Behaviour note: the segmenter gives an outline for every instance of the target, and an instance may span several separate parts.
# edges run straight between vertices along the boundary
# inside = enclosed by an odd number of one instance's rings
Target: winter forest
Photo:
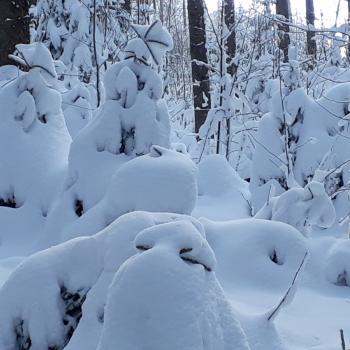
[[[350,350],[350,0],[0,0],[0,350]]]

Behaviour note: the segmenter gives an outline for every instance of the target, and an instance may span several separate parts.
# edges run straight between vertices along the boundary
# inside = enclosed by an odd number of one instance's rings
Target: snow
[[[312,226],[316,226],[320,228],[328,228],[332,226],[336,217],[335,209],[330,198],[325,191],[324,185],[316,181],[312,181],[303,188],[293,188],[283,193],[279,196],[270,198],[268,202],[257,213],[254,217],[265,219],[284,222],[296,228],[304,234],[308,234],[311,230]],[[293,211],[287,210],[293,205]]]
[[[116,2],[96,0],[97,22],[93,28],[93,2],[39,0],[36,10],[38,26],[31,31],[37,43],[17,45],[15,54],[10,56],[22,67],[0,66],[0,350],[158,350],[162,349],[215,350],[331,350],[340,348],[339,330],[344,328],[346,344],[350,341],[347,327],[350,310],[349,176],[349,75],[338,38],[330,36],[324,62],[307,71],[298,59],[303,56],[294,44],[289,47],[289,62],[275,70],[276,55],[267,48],[273,39],[265,28],[261,34],[266,46],[246,72],[239,66],[235,79],[227,75],[219,78],[212,69],[213,106],[198,136],[193,131],[193,108],[172,94],[174,55],[169,55],[163,68],[165,53],[178,45],[158,20],[147,26],[130,24],[127,44],[122,27],[124,13]],[[97,107],[96,63],[100,68],[100,103]],[[221,121],[220,155],[216,153],[217,124]],[[250,59],[240,55],[233,60],[240,64]],[[91,33],[94,28],[96,32],[96,56]],[[217,86],[224,88],[221,96]]]
[[[64,350],[110,348],[121,346],[126,349],[138,349],[141,345],[146,349],[162,348],[167,344],[167,348],[230,349],[231,344],[236,344],[237,348],[250,349],[262,350],[269,348],[276,350],[326,348],[333,349],[338,342],[338,331],[346,322],[349,308],[347,287],[336,282],[338,275],[348,268],[348,248],[335,238],[308,239],[288,224],[252,218],[222,222],[203,219],[199,221],[189,216],[161,213],[134,212],[122,216],[99,233],[89,237],[80,237],[38,253],[24,261],[9,278],[0,290],[0,325],[6,332],[0,332],[0,344],[12,344],[15,340],[12,324],[23,320],[33,342],[43,349],[49,344],[63,345],[69,338],[61,320],[66,317],[62,301],[62,285],[71,293],[78,291],[87,297],[81,307],[82,316],[74,327],[73,335],[65,346]],[[279,302],[289,287],[307,250],[310,256],[299,278],[292,300],[281,309],[275,320],[267,321],[267,317]],[[7,277],[8,271],[21,260],[0,260],[0,273]],[[43,329],[41,321],[48,313],[51,317]],[[322,255],[327,258],[322,261],[318,258]],[[305,314],[305,304],[309,310]]]
[[[235,341],[239,349],[247,349],[242,331],[213,273],[215,262],[214,254],[205,240],[203,228],[200,223],[191,217],[167,213],[153,214],[142,212],[135,212],[126,215],[117,220],[100,233],[91,237],[81,237],[35,254],[22,263],[4,284],[0,291],[0,325],[5,331],[0,333],[0,345],[5,348],[13,348],[20,337],[16,337],[14,325],[22,322],[23,338],[29,337],[36,350],[46,349],[50,346],[64,346],[68,349],[81,348],[81,344],[87,344],[86,348],[96,349],[99,338],[98,332],[102,330],[101,343],[111,333],[119,331],[114,328],[115,321],[108,321],[114,317],[114,285],[119,276],[119,267],[133,265],[134,259],[126,260],[138,252],[136,247],[153,245],[160,248],[155,250],[156,261],[152,258],[153,254],[139,254],[141,261],[146,257],[146,265],[136,263],[136,270],[129,275],[132,281],[138,281],[133,277],[135,273],[142,279],[147,279],[147,271],[154,268],[155,264],[159,266],[158,253],[162,262],[157,280],[163,280],[163,285],[158,291],[166,298],[173,298],[182,288],[172,288],[162,277],[168,274],[168,268],[174,269],[169,277],[174,287],[178,285],[178,276],[184,278],[182,295],[184,299],[188,293],[192,293],[194,303],[188,313],[182,314],[177,306],[169,312],[174,314],[174,327],[181,327],[176,330],[171,328],[170,333],[177,336],[185,326],[177,317],[185,317],[189,322],[196,320],[204,304],[211,313],[196,325],[203,327],[199,329],[197,335],[188,332],[188,339],[180,340],[191,343],[193,338],[198,347],[202,345],[202,336],[208,336],[208,343],[212,341],[224,349],[224,343]],[[64,291],[83,294],[86,299],[83,305],[81,317],[73,329],[73,338],[70,337],[67,326],[62,320],[69,319],[63,304]],[[133,293],[152,293],[153,288],[151,283],[147,283],[141,288],[133,289]],[[132,295],[131,291],[123,288],[125,297],[129,295],[129,302],[137,302],[137,294]],[[208,291],[205,297],[209,304],[203,302],[201,294],[196,291],[205,287]],[[159,322],[169,315],[160,298],[158,308],[163,309],[164,313]],[[160,330],[155,329],[153,334],[147,332],[143,333],[151,342]],[[99,316],[104,306],[106,314],[102,325]],[[226,315],[220,327],[217,324],[219,314]],[[206,332],[213,323],[216,327],[210,335]],[[50,319],[43,325],[42,320],[49,313]],[[186,249],[181,258],[178,253],[182,248]],[[168,257],[169,248],[174,253]],[[158,300],[150,297],[149,302]],[[81,274],[81,266],[86,267]],[[185,289],[186,280],[189,284]],[[211,270],[207,271],[204,265]],[[168,294],[169,287],[172,293]],[[109,316],[109,310],[113,311]],[[191,252],[186,250],[192,248]]]
[[[146,210],[152,212],[168,212],[182,214],[191,214],[195,206],[197,195],[197,168],[190,158],[186,155],[157,146],[152,146],[151,151],[148,155],[135,158],[121,165],[112,177],[107,191],[101,200],[85,214],[80,217],[72,216],[72,221],[64,227],[56,220],[61,220],[60,206],[48,219],[45,235],[42,237],[41,246],[46,246],[82,235],[92,235],[105,227],[121,215],[137,210]]]
[[[1,241],[10,249],[5,253],[3,246],[0,246],[0,256],[11,254],[10,246],[18,245],[17,239],[23,238],[23,244],[35,239],[38,229],[42,224],[50,208],[62,186],[68,160],[68,155],[71,139],[67,130],[61,108],[61,98],[59,92],[53,87],[47,85],[48,73],[40,67],[41,60],[45,58],[45,69],[51,69],[53,65],[52,59],[46,60],[50,55],[47,49],[39,44],[19,45],[24,56],[33,67],[28,72],[24,72],[4,86],[0,92],[0,105],[4,106],[0,123],[0,156],[1,160],[0,169],[0,196],[1,200],[0,215],[2,224]],[[50,75],[50,80],[54,85],[55,79]],[[20,249],[25,249],[23,245]]]
[[[198,197],[196,206],[192,216],[198,217],[202,216],[214,220],[227,220],[251,216],[250,211],[249,202],[250,196],[248,183],[242,180],[232,167],[229,165],[224,156],[216,155],[211,155],[206,157],[198,164]]]
[[[195,228],[185,221],[179,221],[159,225],[142,231],[136,238],[135,244],[142,252],[124,263],[118,271],[111,285],[106,306],[105,323],[98,349],[112,349],[119,347],[127,350],[142,348],[146,350],[163,348],[172,349],[228,349],[233,347],[237,349],[248,349],[244,334],[212,271],[214,267],[214,257],[213,252]],[[189,253],[181,254],[182,249],[191,250]],[[188,262],[181,260],[182,256],[188,258]]]
[[[328,280],[332,283],[336,285],[350,287],[349,255],[350,251],[349,252],[350,241],[334,243],[326,257],[326,269],[325,273]]]
[[[92,108],[90,103],[91,99],[91,95],[89,90],[83,85],[78,83],[76,86],[62,95],[62,107],[66,122],[68,130],[72,138],[75,138],[79,131],[85,127],[89,123],[92,118]]]
[[[96,233],[119,216],[132,210],[171,211],[187,213],[192,209],[196,194],[193,190],[192,170],[183,171],[187,167],[180,164],[181,157],[177,163],[179,170],[172,168],[173,173],[179,176],[179,185],[164,182],[165,169],[159,168],[161,177],[153,178],[151,170],[145,162],[136,166],[138,173],[130,174],[131,170],[124,172],[116,174],[121,166],[136,157],[147,155],[155,145],[165,148],[170,148],[170,127],[167,107],[162,97],[163,86],[161,77],[154,67],[135,60],[125,59],[110,66],[104,76],[105,99],[89,123],[89,114],[83,118],[75,116],[81,107],[78,98],[87,100],[82,102],[83,107],[87,108],[88,90],[80,85],[66,93],[64,102],[71,100],[75,101],[70,110],[65,109],[65,116],[73,139],[69,152],[68,167],[63,192],[50,211],[40,242],[42,248],[79,235]],[[171,187],[183,194],[188,190],[189,194],[181,199],[178,195],[172,204],[165,203],[167,194],[172,197],[174,193]],[[164,33],[164,29],[157,24],[142,27],[145,31]],[[152,203],[150,200],[154,188],[159,185],[162,190]],[[157,152],[152,150],[154,166],[158,167],[158,161],[154,159]],[[162,55],[171,47],[169,42],[167,47],[159,50]],[[168,164],[166,158],[162,157],[160,163]],[[142,171],[145,171],[146,182],[142,178]],[[119,193],[113,198],[108,192]],[[132,191],[129,204],[125,196],[129,196]],[[76,125],[80,123],[86,123],[85,127]],[[138,193],[137,186],[143,188]],[[183,179],[189,180],[188,186]],[[156,199],[162,200],[159,204]],[[166,153],[165,149],[160,152]],[[146,186],[150,186],[147,191]]]

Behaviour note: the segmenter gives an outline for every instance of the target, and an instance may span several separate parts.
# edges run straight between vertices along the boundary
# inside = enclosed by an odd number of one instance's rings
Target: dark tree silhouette
[[[307,36],[307,51],[308,55],[313,56],[315,59],[316,55],[316,41],[312,39],[315,35],[315,32],[309,28],[308,27]],[[310,26],[314,26],[315,17],[313,0],[306,0],[306,15],[307,25]]]
[[[234,26],[235,22],[235,9],[234,0],[225,0],[224,3],[225,20],[225,24],[228,30],[229,30],[229,34],[226,40],[227,65],[227,71],[230,75],[234,75],[236,70],[236,66],[233,61],[233,59],[236,53],[236,35]]]
[[[200,127],[204,122],[206,118],[208,110],[210,107],[210,95],[209,90],[210,86],[209,81],[209,74],[207,65],[208,61],[207,59],[206,38],[204,14],[203,0],[188,0],[187,6],[188,14],[189,31],[190,39],[190,53],[192,62],[191,64],[192,72],[193,94],[195,113],[195,132],[198,132]]]
[[[279,33],[280,37],[279,46],[280,49],[283,53],[283,62],[287,62],[289,61],[288,52],[288,48],[290,43],[289,32],[289,25],[286,23],[279,23],[278,28],[279,26]],[[289,21],[291,16],[290,11],[290,5],[289,0],[277,0],[276,3],[276,15],[280,15],[285,17],[284,21]]]
[[[13,63],[8,57],[8,55],[13,53],[15,49],[15,45],[19,43],[29,43],[30,39],[29,25],[30,23],[29,13],[28,15],[31,0],[1,0],[0,3],[0,65],[3,65]]]

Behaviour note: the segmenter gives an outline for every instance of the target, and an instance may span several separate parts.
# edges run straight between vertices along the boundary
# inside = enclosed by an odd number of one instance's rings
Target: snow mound
[[[156,226],[144,230],[136,237],[135,244],[140,253],[126,261],[118,271],[111,285],[107,300],[103,330],[98,349],[108,350],[118,348],[126,350],[142,349],[146,350],[163,349],[172,350],[249,349],[245,336],[213,272],[215,265],[214,254],[202,235],[188,221],[177,221]]]
[[[288,349],[275,324],[274,318],[267,319],[290,287],[296,273],[304,259],[308,246],[307,240],[295,229],[289,225],[277,222],[257,219],[245,219],[223,222],[217,222],[201,219],[209,244],[213,249],[217,259],[216,274],[227,295],[235,308],[240,311],[239,318],[247,336],[250,347],[255,350],[264,350],[268,349],[281,350]],[[287,300],[282,306],[286,306],[293,299],[297,284],[295,284],[288,295]]]
[[[245,331],[251,349],[256,350],[265,350],[269,349],[278,350],[285,350],[289,349],[284,343],[282,338],[278,332],[276,328],[275,323],[268,321],[266,315],[252,314],[254,315],[242,315],[240,320],[243,327]]]
[[[241,179],[237,173],[230,165],[224,156],[220,155],[208,155],[198,164],[198,193],[199,195],[196,208],[193,215],[197,217],[203,216],[210,219],[217,220],[224,220],[242,218],[250,216],[250,208],[248,204],[250,196],[248,183]]]
[[[246,194],[248,194],[248,184],[243,180],[240,177],[229,164],[226,159],[223,155],[211,155],[204,158],[202,162],[199,163],[199,174],[198,181],[199,191],[199,195],[206,195],[219,196],[224,194],[232,190],[238,189],[242,190]]]
[[[234,292],[238,285],[245,290],[252,288],[282,295],[289,286],[307,250],[306,240],[296,229],[286,224],[257,219],[245,219],[223,222],[217,222],[201,219],[210,245],[213,249],[217,258],[218,265],[216,270],[219,280],[223,285],[225,291]]]
[[[149,154],[135,159],[121,166],[112,179],[112,183],[106,197],[107,204],[106,208],[110,208],[108,216],[114,220],[117,212],[125,213],[134,210],[143,210],[152,211],[171,212],[183,214],[191,214],[196,202],[197,196],[197,183],[196,179],[197,171],[197,167],[188,156],[157,146],[152,146]]]
[[[328,253],[325,264],[325,271],[328,281],[336,285],[341,286],[345,286],[350,287],[350,241],[341,240],[335,243]]]
[[[112,177],[111,182],[106,194],[100,202],[63,231],[61,240],[66,240],[76,236],[96,233],[120,216],[126,213],[138,210],[142,210],[154,212],[171,212],[181,214],[192,214],[197,198],[197,168],[190,158],[186,155],[157,146],[152,146],[151,152],[147,155],[135,158],[121,166]]]
[[[205,242],[203,228],[199,222],[187,216],[166,213],[154,214],[143,212],[135,212],[123,216],[97,235],[90,237],[81,237],[38,253],[25,260],[12,274],[0,290],[0,349],[20,349],[31,348],[37,350],[57,349],[76,350],[83,348],[87,350],[96,350],[104,320],[104,307],[109,286],[120,265],[127,259],[138,252],[133,242],[138,233],[150,227],[170,222],[181,222],[181,227],[189,231],[188,235],[196,237],[184,242],[185,231],[177,241],[185,244],[185,248],[192,247],[191,243],[197,243],[198,259],[203,258],[204,263],[213,268],[215,261],[211,250]],[[198,271],[204,282],[207,274],[194,265],[194,274]],[[193,269],[187,263],[179,259],[184,268]],[[184,255],[189,258],[193,255],[189,252]],[[176,276],[174,282],[179,279]]]

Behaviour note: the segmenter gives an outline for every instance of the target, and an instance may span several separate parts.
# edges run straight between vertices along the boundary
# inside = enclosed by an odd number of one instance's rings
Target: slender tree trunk
[[[289,32],[289,25],[285,23],[279,23],[278,27],[279,29],[279,34],[280,38],[279,47],[281,51],[282,51],[284,56],[283,58],[283,62],[287,62],[289,61],[288,54],[288,48],[290,43]],[[289,0],[277,0],[276,3],[276,14],[284,16],[286,21],[290,20],[291,16],[290,11],[290,5]]]
[[[234,26],[235,22],[235,11],[234,0],[224,0],[225,22],[225,24],[229,32],[228,36],[226,40],[227,67],[227,71],[232,77],[236,71],[236,66],[233,60],[235,56],[236,52],[236,35]]]
[[[15,49],[15,45],[19,43],[30,43],[30,35],[29,28],[30,20],[28,12],[29,12],[30,0],[0,0],[0,66],[13,63],[9,60],[8,55],[13,53]]]
[[[308,27],[307,36],[307,54],[313,57],[316,58],[316,41],[312,39],[315,35],[315,32]],[[313,0],[306,0],[306,15],[307,25],[310,26],[314,26],[315,17]]]
[[[186,18],[187,20],[186,5],[186,0],[183,0],[183,5],[182,3],[183,7],[182,10],[183,14],[183,18],[184,28],[186,31],[187,27],[187,22]]]
[[[160,0],[159,9],[160,16],[160,20],[162,23],[163,25],[164,21],[164,4],[163,0]]]
[[[96,0],[93,0],[93,43],[94,57],[96,69],[96,82],[97,102],[97,107],[101,106],[100,105],[101,100],[100,91],[100,70],[97,52],[96,41],[96,21],[97,11],[96,4]]]
[[[192,84],[195,115],[195,132],[198,132],[201,126],[204,122],[207,116],[208,109],[210,108],[210,95],[209,91],[210,87],[209,80],[209,74],[207,65],[206,34],[205,30],[204,11],[202,0],[188,0],[187,5],[190,42],[190,50],[192,74]]]

